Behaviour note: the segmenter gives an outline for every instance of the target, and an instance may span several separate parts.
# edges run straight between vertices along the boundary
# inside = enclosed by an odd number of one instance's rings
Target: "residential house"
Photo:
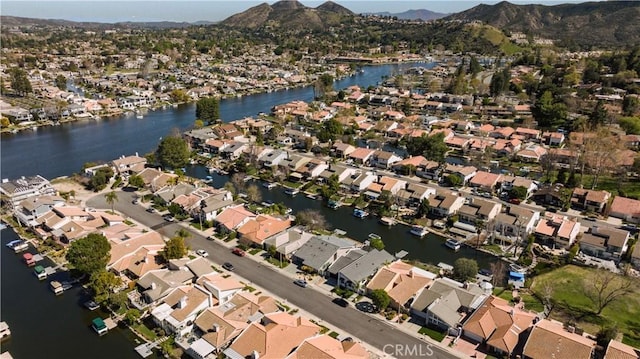
[[[156,199],[160,200],[167,204],[172,202],[175,198],[183,195],[187,195],[191,193],[196,190],[195,186],[190,184],[181,182],[174,186],[166,186],[162,188],[154,193]]]
[[[230,301],[236,294],[246,286],[234,278],[225,276],[218,273],[210,273],[199,277],[196,281],[196,283],[211,293],[219,305],[223,305]]]
[[[517,241],[529,234],[533,232],[536,224],[540,217],[540,213],[521,206],[511,205],[505,208],[503,212],[499,213],[495,218],[494,223],[494,235],[500,240],[510,242]]]
[[[533,129],[521,127],[517,127],[515,131],[516,134],[524,137],[526,140],[531,141],[536,141],[540,139],[541,135],[541,134],[540,130]]]
[[[256,217],[251,219],[237,229],[239,243],[245,244],[251,246],[264,247],[264,243],[267,238],[278,234],[291,227],[291,220],[279,218],[264,214],[261,214]]]
[[[436,189],[425,185],[412,182],[408,182],[405,188],[399,190],[396,194],[400,205],[409,206],[417,206],[425,199],[436,194]]]
[[[344,180],[343,184],[348,187],[351,191],[356,193],[361,192],[368,188],[372,183],[378,179],[378,176],[370,172],[363,173],[356,173],[349,177]]]
[[[222,212],[218,214],[214,220],[217,230],[222,233],[229,233],[236,230],[250,220],[256,217],[255,214],[245,209],[243,205],[238,205],[226,208]]]
[[[523,149],[517,152],[516,157],[524,162],[531,162],[538,163],[543,156],[547,154],[547,150],[543,146],[536,144],[529,144]]]
[[[515,130],[511,127],[498,127],[500,128],[495,128],[493,131],[489,132],[489,137],[495,138],[498,139],[509,139],[515,132]]]
[[[552,148],[547,152],[550,157],[554,159],[555,163],[554,164],[555,167],[566,168],[568,169],[577,164],[579,157],[579,153],[576,149],[558,148]]]
[[[216,219],[217,215],[233,204],[233,195],[229,191],[221,189],[222,190],[216,190],[210,195],[201,200],[197,205],[192,207],[190,211],[193,217],[197,219],[201,215],[203,216],[202,220],[211,221]]]
[[[575,328],[571,327],[564,328],[562,323],[545,319],[542,319],[534,325],[524,345],[522,356],[526,359],[546,359],[550,358],[559,359],[591,359],[593,355],[596,345],[595,341],[575,332]]]
[[[334,175],[337,176],[337,180],[341,183],[351,176],[355,174],[358,170],[354,168],[350,167],[346,167],[341,165],[331,165],[321,173],[318,177],[318,182],[325,183]]]
[[[402,160],[402,158],[394,153],[380,150],[374,152],[371,161],[374,166],[381,168],[388,169],[394,164]]]
[[[335,158],[336,157],[343,159],[347,158],[352,152],[356,150],[356,147],[347,143],[339,142],[335,142],[337,143],[334,143],[331,149],[335,154]]]
[[[397,308],[401,306],[406,306],[411,299],[415,299],[416,294],[426,286],[430,285],[437,277],[437,275],[398,260],[380,268],[374,276],[368,283],[366,287],[368,292],[375,290],[383,290],[388,293],[391,300],[390,307]]]
[[[632,199],[620,196],[616,196],[613,200],[610,207],[609,212],[609,216],[619,218],[629,222],[636,223],[640,223],[640,200]]]
[[[304,165],[311,160],[311,158],[298,154],[291,154],[288,158],[284,159],[279,165],[279,167],[284,169],[288,173],[296,171],[301,170]]]
[[[448,217],[453,215],[464,205],[465,199],[456,193],[443,189],[437,189],[436,194],[428,198],[429,202],[429,211],[433,214],[439,217]]]
[[[259,323],[255,322],[250,324],[234,341],[224,352],[226,358],[233,359],[251,357],[265,359],[281,359],[286,357],[306,339],[314,336],[320,333],[320,327],[307,319],[299,316],[295,317],[290,314],[282,312],[266,314]]]
[[[387,191],[393,195],[397,195],[398,191],[405,188],[407,184],[407,182],[403,180],[397,178],[393,178],[388,176],[381,176],[378,182],[382,187],[382,191]]]
[[[510,357],[514,352],[521,338],[525,336],[528,330],[536,320],[536,314],[509,305],[507,301],[498,297],[491,296],[488,300],[471,315],[464,324],[462,328],[462,336],[474,343],[484,343],[489,349],[492,352],[502,356]]]
[[[560,184],[556,184],[554,185],[545,185],[532,194],[531,199],[538,204],[543,205],[553,206],[563,208],[568,196],[565,196],[564,191],[564,186]]]
[[[134,279],[144,276],[147,272],[161,268],[162,265],[159,256],[160,252],[165,248],[165,242],[160,234],[154,231],[143,233],[139,232],[123,223],[123,231],[116,233],[112,231],[103,231],[103,235],[108,238],[110,245],[110,257],[107,265],[107,269]]]
[[[520,151],[522,145],[522,141],[518,139],[514,138],[515,139],[497,139],[495,143],[492,148],[498,156],[510,157],[519,151]]]
[[[583,235],[579,242],[580,249],[583,253],[600,258],[607,259],[619,260],[624,253],[628,250],[628,245],[630,238],[630,233],[625,230],[609,227],[592,226],[588,232]]]
[[[599,191],[579,188],[575,188],[572,195],[571,199],[571,203],[572,207],[592,212],[601,213],[603,212],[608,202],[611,197],[611,193],[607,191],[601,190]]]
[[[459,177],[462,181],[462,185],[465,185],[473,178],[478,174],[476,167],[472,166],[464,166],[449,164],[447,164],[445,168],[445,173],[448,175],[455,175]]]
[[[566,216],[554,213],[547,212],[539,221],[534,232],[534,234],[540,242],[553,248],[570,248],[575,241],[580,230],[580,222],[575,218],[569,218]]]
[[[477,222],[486,223],[491,221],[501,212],[502,205],[493,201],[471,197],[458,211],[459,221],[471,225],[475,226]]]
[[[338,272],[338,277],[337,286],[361,293],[365,290],[363,287],[366,280],[375,274],[378,269],[385,264],[394,260],[394,256],[383,250],[372,249],[372,250],[363,255],[347,265]]]
[[[283,232],[270,237],[264,241],[266,248],[275,247],[277,253],[286,259],[290,259],[293,253],[297,250],[314,236],[314,234],[306,231],[299,227],[292,227]]]
[[[325,271],[339,258],[346,254],[350,251],[361,246],[361,244],[350,239],[333,236],[314,236],[301,246],[293,255],[292,262],[299,266],[304,266],[324,276]]]
[[[640,245],[634,245],[634,249],[632,253],[631,254],[631,262],[633,266],[637,269],[640,269]]]
[[[229,142],[229,145],[223,148],[220,153],[222,157],[231,160],[238,160],[241,156],[250,146],[246,143],[237,141]]]
[[[411,305],[411,313],[424,321],[425,325],[432,326],[446,330],[456,327],[464,321],[467,316],[478,308],[487,300],[488,296],[475,284],[465,284],[457,282],[447,278],[440,278],[433,281],[431,285],[421,290]]]
[[[391,166],[393,171],[407,175],[411,175],[415,174],[416,169],[420,166],[427,161],[425,157],[421,156],[411,156],[407,158],[396,162]]]
[[[612,339],[609,343],[603,359],[640,359],[640,349],[635,348],[625,344],[619,341]]]
[[[198,315],[206,309],[214,304],[214,301],[211,294],[203,288],[197,285],[190,286],[181,286],[174,289],[163,299],[161,304],[156,307],[151,311],[151,315],[155,323],[159,326],[164,329],[166,333],[174,334],[178,337],[183,337],[192,331],[193,327],[193,323]]]
[[[307,162],[300,168],[298,168],[298,172],[300,172],[303,177],[311,179],[320,176],[323,172],[329,168],[329,165],[324,160],[316,158],[312,158]]]
[[[442,174],[443,168],[440,163],[434,161],[426,160],[425,161],[420,163],[420,164],[416,169],[416,175],[419,177],[438,182],[442,179]]]
[[[152,192],[156,192],[160,189],[165,187],[172,183],[176,182],[178,177],[176,174],[166,173],[156,169],[152,168],[146,168],[137,174],[142,178],[144,183],[144,187],[148,189]]]
[[[312,358],[335,359],[366,359],[370,358],[369,354],[361,344],[353,341],[340,341],[328,335],[325,334],[306,339],[291,353],[284,359],[305,359]]]
[[[20,202],[14,209],[14,217],[23,225],[29,227],[34,227],[38,225],[37,221],[34,220],[50,211],[54,207],[59,207],[65,204],[64,198],[57,196],[46,195],[42,196],[37,196],[31,197]]]
[[[514,188],[521,187],[526,189],[526,198],[530,198],[529,197],[538,187],[535,181],[524,177],[516,176],[502,175],[500,182],[500,187],[502,191],[510,191]]]
[[[283,160],[287,159],[289,155],[286,151],[282,150],[275,150],[270,152],[259,158],[259,164],[264,167],[277,167]]]
[[[198,332],[202,333],[201,338],[194,342],[188,352],[197,358],[204,358],[209,354],[213,352],[220,353],[251,323],[260,320],[264,314],[275,312],[279,310],[275,301],[272,297],[264,296],[258,297],[250,293],[244,292],[239,292],[228,302],[212,308],[208,308],[197,317],[194,323]],[[200,340],[207,343],[208,345],[197,344]],[[210,349],[208,352],[201,349],[201,347]]]
[[[489,193],[493,193],[497,186],[501,181],[502,175],[484,171],[478,171],[469,182],[469,186],[477,188],[481,190]]]
[[[183,269],[160,269],[148,271],[137,281],[137,285],[140,291],[134,291],[130,292],[129,297],[131,303],[139,309],[143,309],[147,307],[158,303],[176,288],[186,285],[191,284],[195,278],[194,274],[191,271]]]
[[[376,150],[365,148],[358,147],[347,156],[351,160],[355,163],[363,165],[368,165],[372,157]]]
[[[0,185],[0,194],[2,194],[3,202],[6,202],[10,204],[12,208],[24,200],[31,197],[46,195],[52,196],[57,194],[57,192],[51,185],[49,181],[40,175],[34,176],[22,176],[21,178],[14,180],[2,179],[2,183]]]
[[[123,156],[111,162],[114,169],[116,173],[124,177],[127,177],[133,174],[136,174],[142,171],[145,167],[147,162],[146,158],[140,157],[137,154],[133,156]]]
[[[542,142],[547,145],[557,147],[562,145],[566,139],[563,133],[559,132],[544,132],[542,136]]]

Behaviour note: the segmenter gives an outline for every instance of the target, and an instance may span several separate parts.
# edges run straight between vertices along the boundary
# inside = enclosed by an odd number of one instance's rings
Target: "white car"
[[[196,254],[197,254],[202,257],[208,257],[208,252],[202,249],[198,249],[197,251],[196,249]]]

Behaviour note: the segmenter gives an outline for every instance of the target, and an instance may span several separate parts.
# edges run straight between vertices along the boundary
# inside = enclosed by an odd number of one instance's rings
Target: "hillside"
[[[71,27],[91,29],[129,28],[152,28],[156,29],[173,28],[181,28],[196,25],[207,25],[212,23],[204,21],[195,23],[163,21],[155,22],[127,22],[109,23],[87,22],[76,22],[67,20],[55,19],[43,19],[29,18],[10,16],[0,16],[0,23],[3,26],[48,26]]]
[[[384,12],[375,13],[372,15],[386,16],[397,17],[398,19],[409,20],[422,20],[426,21],[439,19],[448,16],[449,14],[434,12],[429,10],[423,9],[418,9],[416,10],[408,10],[400,13],[396,13]]]
[[[486,5],[482,4],[468,10],[448,16],[444,20],[480,21],[504,30],[523,32],[559,41],[560,45],[571,46],[576,45],[581,48],[600,47],[619,47],[636,45],[640,43],[640,1],[614,1],[592,2],[576,4],[564,4],[551,6],[537,5],[517,5],[504,1],[494,5]]]
[[[237,14],[233,15],[221,22],[222,25],[237,28],[247,28],[251,29],[260,28],[266,25],[276,28],[299,29],[324,29],[330,26],[335,26],[340,24],[343,18],[354,15],[351,11],[342,6],[330,1],[326,2],[315,8],[310,8],[295,0],[282,0],[271,5],[264,3]]]

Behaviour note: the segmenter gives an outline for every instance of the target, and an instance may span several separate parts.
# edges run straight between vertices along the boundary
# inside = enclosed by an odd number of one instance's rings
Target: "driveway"
[[[331,302],[332,298],[310,288],[302,288],[294,284],[291,278],[280,273],[274,267],[243,257],[239,257],[231,253],[230,249],[224,246],[218,241],[209,241],[195,231],[189,230],[191,234],[186,243],[192,248],[203,249],[209,253],[209,259],[218,265],[225,262],[231,262],[235,268],[234,273],[280,297],[322,320],[346,331],[392,357],[403,358],[425,357],[434,358],[457,358],[457,356],[431,342],[424,341],[395,328],[390,324],[362,313],[352,307],[342,308]],[[114,205],[115,209],[143,225],[153,228],[168,238],[184,227],[176,223],[165,222],[160,215],[145,212],[143,207],[131,203],[136,194],[118,191],[118,200]],[[87,201],[87,205],[96,208],[109,208],[101,194]]]

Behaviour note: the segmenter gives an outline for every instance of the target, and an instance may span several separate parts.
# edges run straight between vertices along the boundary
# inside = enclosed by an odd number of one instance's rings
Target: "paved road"
[[[343,308],[331,302],[331,298],[310,288],[302,288],[293,284],[291,278],[280,273],[274,268],[257,262],[248,258],[244,258],[233,255],[228,248],[215,241],[208,241],[201,235],[193,231],[191,236],[187,241],[189,246],[193,249],[203,249],[209,252],[209,259],[218,264],[229,262],[233,264],[238,275],[280,297],[286,299],[290,303],[333,325],[346,331],[373,346],[394,357],[403,358],[425,357],[432,358],[458,358],[445,349],[414,337],[383,322],[353,308]],[[140,206],[131,204],[135,194],[127,192],[118,192],[118,201],[114,204],[114,208],[144,225],[152,228],[166,236],[172,236],[175,232],[183,227],[178,224],[164,221],[160,215],[146,212]],[[99,195],[87,201],[87,206],[97,208],[111,208],[105,203],[103,195]]]

